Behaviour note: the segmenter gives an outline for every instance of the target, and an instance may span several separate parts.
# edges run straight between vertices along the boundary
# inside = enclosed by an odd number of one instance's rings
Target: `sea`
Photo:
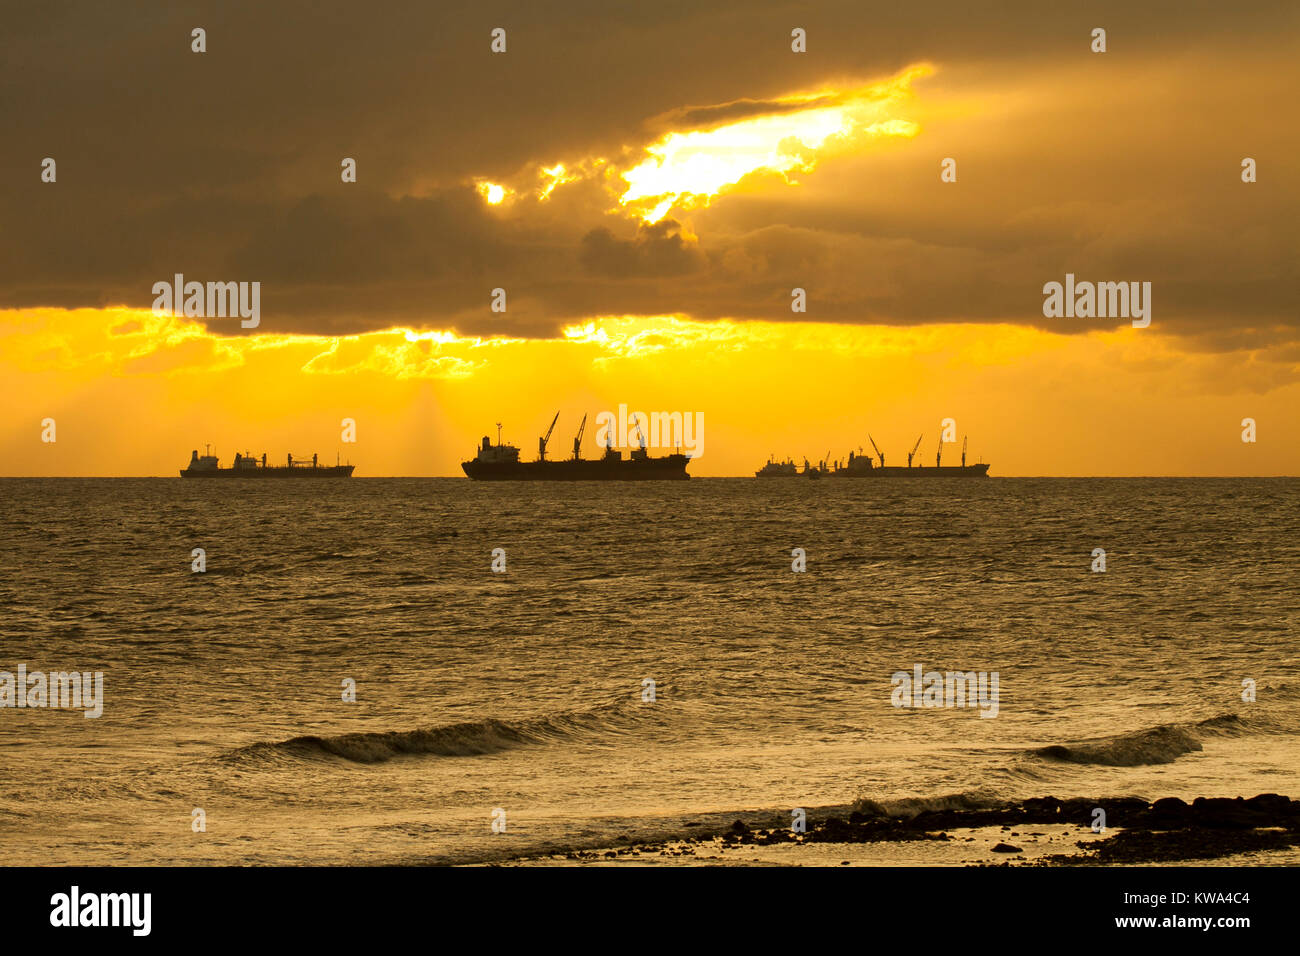
[[[0,853],[7,864],[435,864],[483,862],[613,844],[631,834],[678,834],[752,810],[784,816],[868,800],[894,811],[985,805],[1031,797],[1300,795],[1300,483],[1293,479],[695,479],[688,482],[544,484],[357,477],[349,480],[11,479],[0,481],[0,673],[102,673],[101,715],[70,707],[0,707]],[[897,688],[916,671],[997,675],[996,708],[940,697],[928,706]]]

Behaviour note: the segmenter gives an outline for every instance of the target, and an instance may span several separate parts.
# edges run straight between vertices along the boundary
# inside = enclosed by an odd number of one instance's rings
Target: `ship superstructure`
[[[782,462],[776,461],[774,457],[769,457],[768,462],[754,473],[756,477],[793,477],[798,475],[798,469],[793,460],[788,459]]]

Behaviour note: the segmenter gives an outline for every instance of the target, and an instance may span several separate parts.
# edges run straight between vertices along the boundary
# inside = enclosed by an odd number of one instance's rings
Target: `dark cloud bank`
[[[0,307],[150,305],[152,283],[172,277],[261,281],[263,331],[347,332],[400,324],[541,337],[584,315],[682,312],[693,316],[859,322],[1010,321],[1077,330],[1089,324],[1043,319],[1040,285],[1075,270],[1081,278],[1153,280],[1157,320],[1173,315],[1205,342],[1240,343],[1239,327],[1258,329],[1254,342],[1285,338],[1297,323],[1293,102],[1260,88],[1219,138],[1192,104],[1205,99],[1196,64],[1250,59],[1297,32],[1294,4],[1094,4],[1083,13],[1025,2],[1000,5],[996,17],[969,3],[910,4],[884,12],[859,3],[478,4],[222,3],[53,3],[10,8],[0,47],[0,110],[6,129],[0,197]],[[824,164],[798,187],[744,192],[649,227],[617,213],[597,182],[561,187],[548,202],[488,207],[471,186],[476,176],[510,183],[538,164],[588,156],[631,156],[672,121],[690,126],[782,110],[778,97],[847,79],[872,80],[924,60],[940,66],[917,96],[1028,85],[1059,70],[1088,70],[1087,32],[1106,24],[1113,50],[1093,89],[1068,87],[1037,130],[1024,130],[996,148],[944,139],[944,123],[887,154]],[[1187,88],[1122,87],[1147,62]],[[961,155],[960,193],[936,185],[939,157]],[[1241,155],[1258,155],[1265,174],[1248,188],[1234,178]],[[1143,114],[1150,97],[1187,105],[1188,114]],[[787,46],[791,26],[808,29],[809,53],[796,57]],[[489,54],[489,29],[507,27],[509,53]],[[789,313],[790,289],[808,288],[809,313]],[[491,288],[509,290],[507,315],[488,311]],[[359,183],[340,183],[341,157],[358,159]],[[58,183],[40,183],[40,160],[57,158]],[[206,28],[208,53],[190,52],[192,27]],[[1089,105],[1115,97],[1114,123]],[[212,326],[237,335],[237,322]]]

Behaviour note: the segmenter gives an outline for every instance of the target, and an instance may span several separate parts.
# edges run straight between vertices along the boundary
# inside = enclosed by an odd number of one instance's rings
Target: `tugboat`
[[[205,454],[201,457],[194,449],[188,467],[178,472],[182,478],[341,478],[351,477],[354,468],[353,464],[319,465],[317,453],[310,460],[300,459],[295,460],[291,454],[287,455],[285,466],[269,465],[265,453],[258,459],[247,454],[236,454],[232,468],[220,468],[217,456],[210,454],[209,446],[205,446]]]
[[[546,458],[547,445],[558,417],[558,411],[545,437],[539,438],[538,460],[527,462],[519,461],[519,448],[501,441],[501,424],[497,422],[498,438],[495,446],[485,435],[474,459],[462,463],[462,469],[469,478],[476,480],[534,481],[538,480],[573,481],[687,480],[691,476],[685,471],[690,457],[680,453],[657,457],[649,457],[644,436],[638,424],[639,448],[631,450],[626,460],[608,438],[603,457],[590,460],[581,457],[581,442],[587,419],[585,415],[573,443],[573,457],[566,460],[550,460]]]

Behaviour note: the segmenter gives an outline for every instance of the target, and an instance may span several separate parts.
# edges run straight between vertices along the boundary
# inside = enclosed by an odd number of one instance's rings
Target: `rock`
[[[1191,814],[1195,825],[1217,828],[1248,829],[1270,825],[1275,822],[1271,815],[1258,810],[1241,799],[1211,798],[1198,798],[1192,803]]]
[[[851,842],[856,833],[856,828],[848,822],[838,817],[829,817],[817,831],[819,839],[826,842]]]
[[[992,852],[1001,853],[1020,853],[1024,851],[1020,848],[1006,843],[1000,842],[992,848]]]
[[[1189,825],[1191,818],[1191,808],[1182,800],[1178,798],[1162,798],[1153,803],[1150,810],[1142,822],[1149,829],[1180,829]]]
[[[1039,813],[1052,815],[1060,812],[1062,806],[1061,801],[1051,795],[1043,798],[1033,798],[1027,799],[1023,802],[1023,806],[1026,811],[1033,813]]]
[[[1296,815],[1300,810],[1300,805],[1286,797],[1272,793],[1256,795],[1244,801],[1247,806],[1277,818]]]

